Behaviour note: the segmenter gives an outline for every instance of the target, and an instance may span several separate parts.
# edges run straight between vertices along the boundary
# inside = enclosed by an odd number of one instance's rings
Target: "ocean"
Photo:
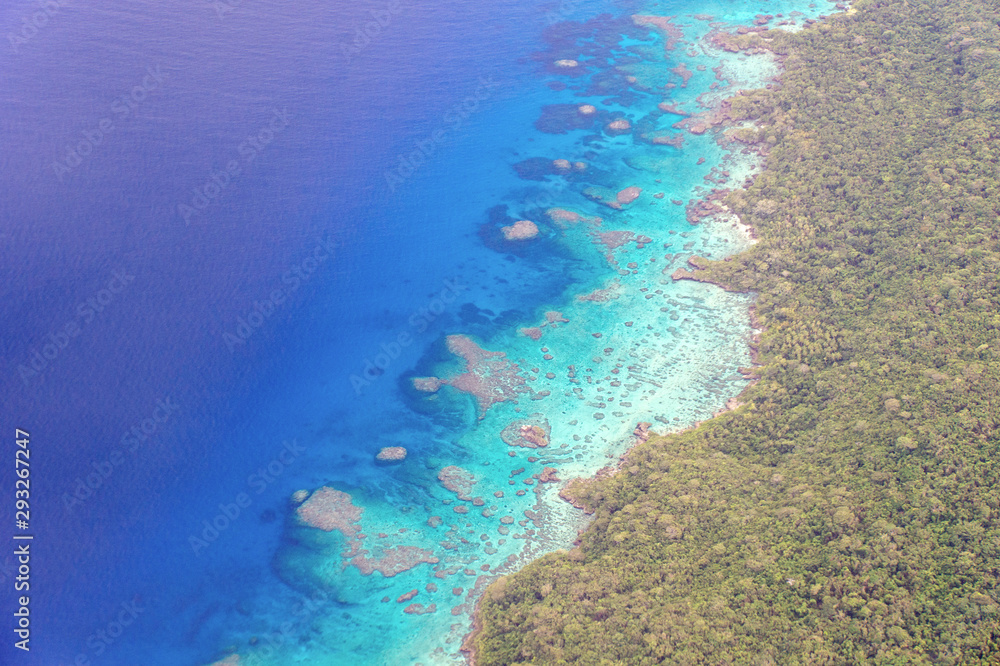
[[[833,7],[790,0],[684,2],[592,1],[472,3],[394,0],[313,5],[263,0],[184,3],[18,1],[0,7],[0,248],[0,403],[6,454],[14,458],[16,428],[31,434],[30,653],[14,647],[17,558],[12,544],[0,556],[3,663],[56,665],[303,664],[454,664],[477,597],[491,580],[547,552],[570,547],[586,517],[556,496],[561,483],[614,465],[647,423],[654,432],[672,432],[712,416],[747,385],[739,368],[751,365],[751,296],[671,277],[693,255],[720,259],[753,242],[734,218],[690,224],[687,204],[718,187],[737,187],[762,166],[756,154],[674,125],[737,90],[771,83],[779,68],[770,56],[726,53],[704,39],[711,31],[787,21],[792,30]],[[13,461],[2,477],[4,540],[15,544]],[[405,460],[377,460],[380,450],[405,448]]]

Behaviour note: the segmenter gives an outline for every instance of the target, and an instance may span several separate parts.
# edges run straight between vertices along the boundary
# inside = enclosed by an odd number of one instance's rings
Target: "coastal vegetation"
[[[576,548],[544,557],[489,587],[479,604],[476,633],[467,641],[477,664],[997,664],[1000,635],[1000,475],[997,429],[1000,383],[1000,3],[983,0],[860,0],[851,9],[795,34],[775,30],[732,37],[743,48],[766,48],[784,57],[781,85],[730,99],[729,118],[756,122],[736,137],[767,152],[767,168],[748,189],[731,192],[724,203],[754,228],[759,241],[751,250],[724,262],[701,261],[697,278],[758,295],[754,315],[763,332],[757,351],[756,382],[739,399],[741,406],[684,433],[652,437],[629,452],[618,473],[572,484],[563,492],[595,516]]]

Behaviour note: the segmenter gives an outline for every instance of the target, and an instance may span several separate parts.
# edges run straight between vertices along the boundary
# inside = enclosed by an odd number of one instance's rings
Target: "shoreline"
[[[648,209],[645,218],[618,217],[616,221],[613,221],[605,229],[611,229],[604,234],[610,237],[604,244],[608,247],[609,253],[603,256],[616,269],[619,277],[612,277],[605,284],[618,284],[625,281],[620,278],[636,268],[635,262],[630,262],[625,270],[626,262],[630,257],[616,257],[610,252],[620,247],[614,243],[619,239],[611,234],[632,235],[628,230],[635,222],[646,223],[646,226],[635,231],[644,231],[648,236],[658,236],[650,230],[649,221],[661,226],[665,216],[668,220],[669,238],[664,229],[662,241],[672,241],[674,249],[668,250],[671,244],[664,243],[664,251],[653,245],[647,236],[639,235],[634,240],[639,251],[644,245],[650,246],[639,260],[642,265],[647,257],[650,263],[658,261],[647,268],[641,282],[634,285],[635,287],[643,286],[640,292],[656,292],[644,295],[647,300],[663,293],[656,288],[661,285],[668,293],[662,296],[666,301],[659,301],[664,307],[659,307],[660,312],[668,312],[667,306],[673,311],[670,317],[676,324],[679,334],[665,317],[642,305],[642,301],[627,304],[627,308],[620,312],[630,314],[634,311],[638,319],[648,319],[636,322],[636,327],[632,329],[632,321],[624,321],[633,317],[618,317],[612,321],[616,326],[623,324],[630,329],[621,329],[624,333],[631,334],[631,338],[623,336],[616,340],[608,339],[614,335],[606,327],[588,326],[587,317],[591,315],[604,317],[603,324],[610,323],[605,314],[608,310],[605,302],[619,298],[617,293],[599,301],[597,299],[581,299],[577,294],[573,303],[584,300],[593,300],[594,304],[585,306],[595,309],[577,312],[577,317],[570,317],[573,323],[560,318],[560,328],[582,328],[583,330],[579,337],[567,338],[564,332],[562,345],[559,345],[559,338],[554,334],[550,340],[548,329],[545,329],[545,345],[552,345],[552,352],[561,359],[577,350],[568,347],[567,342],[578,344],[581,340],[592,344],[594,351],[584,356],[600,356],[601,348],[608,344],[603,355],[610,357],[611,346],[619,349],[619,358],[608,358],[610,362],[619,361],[620,376],[608,375],[605,380],[610,380],[611,386],[617,387],[619,378],[627,388],[612,392],[616,394],[608,402],[610,406],[603,404],[603,399],[599,394],[602,389],[596,389],[591,398],[596,404],[587,403],[587,406],[601,411],[601,413],[590,413],[592,410],[583,407],[583,397],[573,408],[587,413],[580,414],[581,423],[585,423],[593,429],[595,446],[589,446],[592,442],[586,430],[574,431],[585,436],[583,441],[572,432],[574,442],[567,440],[570,433],[562,437],[566,442],[559,448],[571,447],[564,455],[568,455],[577,449],[587,450],[588,459],[584,462],[583,453],[577,454],[577,463],[566,457],[568,478],[591,481],[608,478],[624,464],[636,445],[642,440],[634,440],[627,433],[637,436],[636,420],[658,414],[651,420],[659,421],[662,435],[679,434],[697,428],[718,413],[717,407],[731,405],[733,401],[753,386],[754,377],[745,374],[742,368],[737,369],[734,362],[730,368],[725,362],[722,363],[713,349],[725,349],[730,351],[728,358],[738,358],[740,364],[747,363],[750,367],[755,363],[753,331],[749,331],[745,325],[748,314],[753,329],[759,328],[753,315],[753,304],[749,303],[749,299],[728,299],[720,295],[720,290],[705,290],[701,287],[692,290],[691,286],[676,287],[676,292],[671,292],[669,270],[662,270],[661,252],[668,251],[676,254],[669,254],[666,257],[671,269],[687,260],[696,271],[699,267],[695,265],[700,259],[690,251],[699,240],[700,242],[694,251],[721,259],[723,257],[731,258],[747,250],[755,242],[753,229],[744,223],[722,204],[720,210],[698,219],[702,229],[684,231],[684,213],[667,205],[656,209]],[[508,539],[498,539],[492,529],[483,529],[482,537],[485,539],[487,532],[492,536],[485,541],[486,554],[492,556],[498,551],[493,547],[493,541],[498,541],[497,548],[506,540],[511,545],[516,544],[512,539],[525,539],[518,551],[514,551],[514,555],[508,555],[506,560],[501,559],[506,553],[501,553],[500,558],[486,561],[493,569],[487,568],[486,565],[466,568],[462,571],[458,561],[461,557],[467,557],[470,563],[478,558],[468,557],[480,551],[478,546],[466,548],[458,543],[469,544],[454,525],[443,535],[448,543],[440,542],[451,553],[456,547],[465,549],[458,558],[442,551],[442,555],[454,560],[434,567],[434,580],[427,587],[427,594],[437,593],[439,585],[443,590],[449,586],[441,584],[441,580],[461,572],[465,575],[473,575],[474,569],[481,569],[482,573],[475,572],[478,580],[462,579],[474,584],[464,585],[459,581],[454,593],[458,598],[453,599],[449,596],[443,605],[441,597],[434,600],[437,604],[430,604],[428,612],[439,614],[421,622],[434,623],[434,626],[441,628],[440,635],[443,641],[419,640],[421,650],[428,648],[420,654],[426,654],[430,660],[428,663],[469,663],[470,657],[464,652],[482,627],[478,609],[487,589],[522,569],[528,564],[543,559],[545,555],[566,550],[574,545],[592,522],[591,514],[575,511],[572,507],[576,506],[565,492],[572,483],[560,484],[558,497],[553,496],[556,484],[548,484],[539,479],[533,491],[537,499],[533,506],[511,497],[510,504],[500,511],[512,514],[501,518],[500,536],[508,537],[507,526],[516,521],[524,530]],[[730,172],[740,173],[741,170],[755,169],[762,161],[757,154],[752,154],[748,147],[735,145],[725,134],[729,127],[719,124],[710,127],[709,135],[689,141],[699,147],[692,150],[699,150],[712,161],[704,169],[691,168],[690,177],[685,177],[684,188],[677,188],[676,193],[701,197],[697,201],[708,201],[713,194],[717,202],[733,190],[718,190],[730,178]],[[545,368],[544,361],[552,361],[550,350],[542,347],[541,352],[546,353],[544,359],[539,354],[530,355],[538,350],[526,350],[523,343],[517,353],[503,343],[513,341],[524,341],[511,332],[501,333],[496,338],[479,337],[472,333],[464,337],[476,341],[476,357],[509,358],[509,363],[515,362],[525,369],[524,374],[529,382],[536,379],[538,388],[552,389],[554,395],[561,395],[555,389],[580,390],[571,386],[551,386],[551,380],[554,373],[531,369],[531,373],[538,376],[532,377],[527,372],[532,365]],[[492,493],[493,486],[483,493],[483,499],[458,496],[458,502],[453,505],[450,497],[442,501],[447,516],[451,516],[451,510],[460,515],[460,518],[451,517],[456,521],[467,520],[465,517],[479,514],[479,507],[483,507],[482,499],[489,505],[492,502],[487,495],[492,494],[501,499],[504,493]],[[381,532],[391,533],[394,531],[374,526],[381,520],[384,524],[386,519],[392,519],[391,505],[365,504],[368,516],[374,516],[370,524],[367,519],[363,531],[377,536],[372,538],[383,538]],[[613,419],[624,416],[620,413],[611,413],[606,420],[604,411],[613,412],[617,404],[631,408],[633,404],[618,402],[611,406],[610,403],[616,399],[636,400],[652,399],[657,390],[662,392],[657,396],[656,409],[666,411],[652,411],[655,408],[639,403],[641,412],[629,413],[626,418],[630,421],[626,430],[625,419],[617,425]],[[486,478],[490,484],[498,484],[509,496],[512,490],[506,490],[507,479],[494,475],[486,477],[481,467],[492,463],[473,463],[471,466],[455,461],[447,456],[438,456],[431,463],[432,466],[462,464],[479,478]],[[587,368],[587,359],[574,357],[575,366],[570,364],[568,376],[572,385],[591,384],[589,373],[599,380],[595,384],[601,384],[601,371],[595,372]],[[715,107],[706,107],[699,112],[711,115],[726,100],[732,96],[721,96],[728,90],[730,93],[740,89],[740,83],[746,80],[746,76],[735,76],[725,89],[720,89]],[[592,245],[598,244],[592,240],[598,234],[599,229],[592,229],[589,224],[569,225],[571,233],[582,237],[585,232],[592,238],[586,244],[580,243],[579,248],[590,251]],[[649,182],[655,177],[660,184],[659,177],[669,178],[669,167],[661,167],[661,170],[646,176],[645,182],[639,184],[646,188],[647,198],[659,188]],[[700,318],[705,309],[728,313],[702,328]],[[433,530],[439,525],[431,524],[432,531],[422,531],[422,523],[415,524],[414,538],[427,537],[433,541],[440,539]],[[489,429],[499,432],[496,421],[505,421],[509,418],[496,416],[496,410],[489,410],[493,416],[485,422],[486,427],[478,426],[479,431]],[[373,617],[389,618],[387,610],[398,608],[388,600],[402,590],[395,590],[380,601],[387,604],[379,616],[374,610]],[[617,149],[619,153],[635,153],[636,151],[630,146],[623,148],[625,140],[611,141],[610,149]],[[737,69],[742,65],[744,67],[743,74],[753,76],[756,72],[754,67],[743,65],[744,57],[730,59]],[[661,375],[646,375],[644,358],[656,358],[650,365]],[[700,46],[707,37],[701,32],[692,35],[688,43]],[[353,590],[357,590],[360,600],[370,584],[357,580]],[[688,165],[693,165],[698,152],[685,152],[684,168],[690,168]],[[752,180],[735,176],[734,187],[746,187]],[[684,104],[693,107],[697,103],[699,106],[707,99],[703,94],[696,102],[687,96]],[[494,518],[495,507],[486,506],[482,511],[483,518]],[[699,323],[693,327],[696,333],[692,336],[687,328],[680,328],[693,319]],[[574,412],[564,419],[566,425],[577,426]],[[709,82],[711,73],[699,79],[699,91]],[[513,224],[513,220],[522,219],[524,214],[511,208],[514,215],[507,224]],[[478,423],[483,424],[486,412],[481,405],[478,411]],[[527,413],[535,403],[524,403],[522,407],[514,408],[515,413],[525,409]],[[456,388],[445,389],[445,396],[454,401]],[[663,199],[663,194],[654,194],[648,205],[657,205],[657,200]],[[601,428],[605,431],[610,427],[614,430],[602,439],[596,429]],[[466,442],[456,441],[456,448],[451,450],[453,454],[461,451]],[[601,330],[606,338],[601,343],[593,343],[588,336],[602,338]],[[646,340],[639,341],[639,337],[649,336],[655,347],[647,347]],[[514,477],[525,470],[511,470],[511,481],[508,482],[514,486]],[[431,492],[438,489],[433,479],[427,478]],[[687,131],[673,133],[682,138],[692,139]],[[699,181],[705,169],[712,168],[705,177],[705,186]],[[675,372],[672,368],[674,364],[691,364]],[[459,604],[451,607],[451,614],[454,618],[447,617],[449,601]],[[424,610],[420,603],[410,605],[421,608],[414,611],[415,615],[423,615],[419,610]],[[639,189],[630,182],[621,182],[619,185],[629,185],[626,189]],[[722,64],[716,69],[716,79],[721,80]],[[306,562],[295,565],[306,572],[309,566]],[[684,349],[675,357],[672,350],[673,346]],[[549,395],[549,391],[538,391],[538,399]],[[475,443],[475,435],[467,436],[467,443]],[[534,464],[538,458],[529,455],[527,462]],[[712,340],[715,348],[703,344],[706,339]],[[647,110],[644,104],[636,109],[641,114]],[[413,597],[408,596],[409,593],[398,597],[411,601]],[[574,209],[582,204],[567,203],[566,205]],[[635,334],[635,332],[648,329],[652,333]],[[618,373],[619,370],[609,368],[603,372]],[[723,288],[722,292],[745,293]],[[663,367],[656,367],[658,362],[669,370],[663,374]],[[671,203],[680,206],[684,203],[670,199]],[[590,421],[604,421],[599,427]],[[523,496],[524,488],[516,492],[517,496]],[[765,79],[753,78],[755,85]],[[457,644],[461,643],[462,651],[455,651]],[[706,162],[705,157],[699,158],[699,165]],[[479,501],[479,503],[467,505],[462,502]],[[664,392],[669,391],[672,397],[664,397]],[[705,65],[699,65],[699,71],[705,71]],[[374,604],[378,595],[370,595]],[[644,296],[642,294],[636,294],[635,301]],[[589,288],[596,285],[580,282]],[[529,336],[534,342],[540,342],[538,338]],[[450,629],[446,628],[446,621],[451,621]],[[522,512],[528,521],[520,520]],[[553,370],[560,371],[555,365],[549,366]],[[507,460],[501,457],[501,467]],[[428,597],[420,596],[421,601],[426,601]],[[634,369],[631,364],[635,363],[639,369]],[[746,356],[745,351],[750,348],[750,354]],[[405,625],[414,628],[422,625]],[[662,333],[664,339],[656,340]],[[626,346],[623,339],[633,346]],[[632,209],[638,212],[638,204]],[[595,357],[595,369],[599,361]],[[635,383],[635,389],[627,383]],[[702,336],[700,345],[697,336]],[[521,462],[512,463],[512,468]],[[530,479],[524,479],[524,483],[529,483]],[[524,500],[531,500],[530,494]],[[708,193],[708,188],[716,186]],[[710,337],[705,338],[705,330]],[[629,367],[623,369],[621,363]],[[518,531],[516,527],[511,527],[513,531]],[[511,205],[510,201],[505,202],[505,205]],[[633,203],[630,199],[625,205]],[[718,343],[723,341],[725,344],[721,346]],[[729,383],[740,384],[726,386]],[[572,331],[575,336],[579,331]],[[526,362],[525,358],[534,359]],[[745,381],[740,381],[741,374]],[[439,513],[429,508],[432,513]],[[470,368],[466,367],[466,375]],[[511,458],[515,450],[511,450]],[[420,585],[414,586],[415,591]],[[356,578],[356,573],[350,572]],[[715,372],[723,370],[721,374]],[[678,321],[679,312],[681,321]],[[532,474],[537,479],[537,474]]]
[[[727,262],[749,251],[759,240],[754,227],[745,222],[723,202],[734,192],[748,190],[755,178],[767,168],[766,141],[746,139],[745,134],[730,136],[732,130],[762,130],[755,119],[735,119],[730,114],[730,101],[752,90],[738,89],[734,94],[720,97],[714,105],[694,114],[688,114],[672,126],[694,134],[714,132],[716,145],[727,151],[712,170],[713,174],[726,164],[737,160],[737,150],[743,155],[756,155],[759,163],[752,165],[743,181],[731,188],[716,188],[687,204],[688,220],[692,225],[730,226],[746,237],[745,246],[720,260],[709,260],[693,254],[686,261],[693,271],[680,267],[670,276],[673,281],[686,280],[710,284],[732,293],[752,295],[753,290],[741,289],[704,274],[706,268],[700,262]],[[756,385],[760,378],[752,369],[760,367],[758,348],[764,329],[757,316],[755,302],[749,305],[749,315],[753,333],[748,343],[752,365],[739,371],[749,383],[737,394],[729,397],[724,406],[710,417],[681,428],[662,432],[649,431],[649,422],[640,422],[633,433],[634,439],[617,457],[614,463],[600,468],[589,477],[572,477],[559,486],[558,499],[581,511],[579,538],[588,527],[594,512],[567,492],[574,483],[589,484],[619,473],[634,449],[652,437],[667,437],[695,430],[707,422],[743,406],[739,399]],[[784,62],[789,54],[779,54],[758,43],[759,35],[773,29],[783,29],[784,22],[773,28],[762,26],[752,28],[730,25],[725,28],[716,27],[701,39],[702,55],[709,55],[705,41],[718,51],[745,52],[749,55],[771,54],[780,70],[771,82],[779,85]],[[475,642],[483,628],[480,617],[480,603],[492,588],[515,572],[498,574],[486,585],[474,604],[469,631],[463,636],[460,650],[469,666],[477,666]],[[822,14],[817,20],[807,19],[792,31],[798,31],[823,22],[828,17]],[[722,80],[724,65],[715,68],[716,78]],[[718,42],[732,36],[738,43],[727,41],[729,49]],[[692,208],[703,211],[692,220]],[[641,436],[636,435],[643,425],[647,426]],[[579,548],[578,537],[570,547]],[[699,119],[709,119],[704,125],[699,125]],[[566,547],[551,552],[570,551]],[[744,144],[739,150],[733,144]],[[699,96],[700,103],[706,94]]]
[[[995,499],[998,471],[982,461],[996,458],[996,400],[1000,387],[995,318],[1000,302],[994,283],[1000,251],[993,229],[999,194],[981,187],[991,176],[997,150],[977,138],[998,110],[982,79],[998,74],[997,60],[978,59],[972,76],[952,76],[956,53],[997,53],[1000,34],[975,20],[989,8],[976,0],[946,6],[898,0],[828,17],[812,34],[772,34],[777,49],[790,52],[781,88],[751,92],[744,109],[755,109],[772,150],[768,167],[748,191],[731,193],[731,207],[760,230],[761,246],[731,262],[691,262],[699,280],[757,292],[755,321],[768,325],[759,360],[765,366],[747,407],[685,434],[656,440],[631,452],[626,472],[582,489],[579,496],[595,509],[595,522],[582,538],[581,553],[542,559],[482,599],[470,660],[482,666],[522,663],[830,662],[899,663],[993,663],[1000,653],[995,621],[998,573],[993,564],[1000,526],[983,507]],[[912,146],[924,146],[925,171],[912,169]],[[965,101],[950,117],[941,113],[957,97]],[[961,174],[953,168],[956,155],[967,155]],[[985,609],[970,617],[968,599]],[[903,81],[891,78],[899,70],[912,72]]]

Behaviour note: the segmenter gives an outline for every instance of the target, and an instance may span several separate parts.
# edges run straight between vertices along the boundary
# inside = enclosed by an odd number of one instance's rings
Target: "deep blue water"
[[[224,589],[235,595],[247,575],[264,577],[281,521],[261,523],[262,510],[283,511],[282,492],[295,485],[281,480],[255,501],[253,512],[199,559],[193,556],[186,537],[242,489],[250,472],[278,455],[283,439],[307,442],[319,429],[332,427],[352,394],[347,377],[444,280],[455,275],[454,235],[434,224],[448,201],[422,200],[412,186],[388,193],[383,172],[491,75],[497,83],[482,106],[516,95],[517,60],[533,36],[520,28],[538,9],[518,3],[400,3],[389,24],[366,45],[354,39],[386,2],[313,4],[247,1],[233,4],[113,2],[95,8],[67,1],[30,40],[2,52],[2,259],[0,263],[3,424],[6,432],[18,426],[32,433],[36,537],[33,575],[34,663],[50,663],[82,653],[97,663],[135,663],[126,648],[143,633],[178,651],[162,664],[203,657],[190,624]],[[292,290],[282,277],[312,254],[317,238],[329,240],[336,249],[248,340],[231,351],[224,338],[275,289]],[[185,220],[177,210],[232,159],[242,169],[208,207]],[[124,458],[93,496],[67,510],[64,496],[117,449]],[[121,604],[138,597],[143,611],[135,625],[98,655],[102,639],[86,641],[115,619]],[[82,329],[37,373],[24,379],[19,371],[70,321]],[[132,451],[121,443],[123,433],[152,416],[163,398],[178,408]],[[81,162],[60,175],[53,165],[105,120],[114,126]],[[248,136],[269,125],[276,109],[290,118],[250,164],[238,149]],[[80,315],[79,304],[97,297],[118,270],[126,273],[125,287],[97,312]],[[4,6],[0,26],[16,35],[38,5],[27,2]],[[325,401],[327,423],[318,422],[314,401]],[[448,122],[448,143],[467,128]],[[301,461],[283,476],[306,473]]]
[[[13,457],[14,428],[30,431],[32,452],[31,656],[11,648],[13,547],[0,551],[3,664],[206,664],[260,616],[282,617],[300,594],[274,575],[293,491],[347,483],[369,496],[423,495],[371,462],[381,446],[406,444],[412,459],[429,469],[470,424],[461,412],[429,416],[405,401],[405,374],[442,358],[441,334],[471,331],[482,339],[527,324],[597,265],[554,243],[533,250],[496,252],[478,233],[492,205],[509,203],[532,184],[518,179],[510,164],[569,144],[534,131],[541,106],[573,99],[545,86],[537,60],[550,22],[631,14],[631,3],[591,0],[570,3],[422,1],[328,3],[319,6],[270,0],[176,3],[114,0],[97,6],[65,0],[39,21],[40,2],[12,2],[0,9],[0,327],[0,450]],[[0,541],[10,543],[13,475],[0,473]],[[345,627],[364,620],[364,607],[343,596],[322,609],[325,618],[343,603]],[[382,375],[352,382],[382,352],[392,356]],[[700,10],[675,1],[657,9],[665,15]],[[225,529],[206,533],[203,526],[228,510]],[[752,18],[755,9],[722,2],[721,7]]]

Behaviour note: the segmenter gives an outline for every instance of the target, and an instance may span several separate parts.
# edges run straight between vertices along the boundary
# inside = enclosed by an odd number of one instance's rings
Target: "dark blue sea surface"
[[[664,52],[664,36],[631,20],[632,13],[679,16],[689,35],[709,30],[691,12],[743,24],[756,14],[814,10],[796,2],[562,2],[361,1],[305,4],[277,0],[16,2],[0,6],[0,418],[4,455],[13,458],[15,427],[31,433],[31,653],[13,648],[16,562],[12,544],[0,549],[0,662],[15,664],[203,665],[237,652],[244,663],[453,663],[475,596],[451,600],[453,587],[480,591],[489,571],[568,544],[575,528],[552,503],[550,531],[507,558],[514,541],[480,539],[478,522],[446,528],[455,507],[437,480],[445,466],[461,465],[491,497],[509,478],[502,424],[545,410],[567,475],[591,473],[623,451],[635,422],[659,416],[668,430],[707,417],[744,384],[734,369],[748,363],[749,300],[692,283],[674,285],[661,266],[696,251],[721,257],[730,238],[689,225],[671,198],[690,199],[723,153],[710,137],[687,135],[683,150],[602,128],[616,117],[654,123],[656,103],[669,98],[696,113],[698,94],[709,94],[717,53]],[[349,494],[365,514],[358,524],[369,534],[406,534],[396,546],[425,550],[435,557],[393,577],[346,567],[344,541],[316,544],[296,521],[292,493],[327,487]],[[540,400],[499,403],[484,416],[474,401],[449,387],[430,397],[414,390],[411,378],[455,371],[446,336],[457,333],[517,360]],[[648,384],[610,405],[578,392],[576,376],[604,348],[608,368],[620,353],[649,363]],[[14,543],[12,462],[0,465],[0,542]],[[581,194],[587,186],[613,191],[640,186],[645,195],[624,213]],[[618,255],[594,249],[598,232],[618,229],[651,237]],[[603,226],[562,228],[544,210],[557,207],[603,218]],[[570,320],[538,343],[517,333],[558,310]],[[537,222],[541,235],[526,243],[505,241],[499,229],[521,218]],[[395,598],[412,586],[436,614],[403,614]],[[533,506],[510,488],[502,506],[483,508],[484,521]],[[622,295],[604,306],[577,297],[614,281]],[[684,60],[707,63],[685,88],[668,70]],[[404,466],[378,465],[374,455],[389,445],[408,449]],[[563,180],[552,159],[585,160],[588,172]],[[545,343],[556,353],[553,378],[536,369]],[[601,122],[579,121],[579,104],[597,105]],[[446,516],[439,535],[425,527],[432,512]],[[573,74],[554,61],[580,58]]]

